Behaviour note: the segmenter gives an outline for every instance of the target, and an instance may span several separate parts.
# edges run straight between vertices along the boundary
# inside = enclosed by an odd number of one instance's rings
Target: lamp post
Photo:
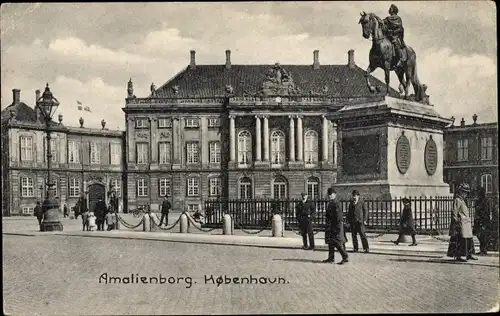
[[[45,125],[47,146],[47,192],[45,196],[45,199],[42,205],[43,219],[41,226],[41,231],[63,231],[63,226],[59,219],[59,204],[57,199],[55,199],[55,190],[54,183],[52,179],[52,170],[51,135],[51,128],[52,118],[59,104],[57,100],[53,95],[50,90],[48,83],[41,97],[35,102],[41,112],[45,121]]]

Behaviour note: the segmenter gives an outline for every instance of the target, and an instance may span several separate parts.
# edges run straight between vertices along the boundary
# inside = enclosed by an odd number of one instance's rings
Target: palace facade
[[[59,123],[52,122],[51,131],[52,137],[51,142],[53,179],[56,185],[56,196],[60,199],[61,210],[65,204],[71,209],[81,195],[87,195],[89,204],[91,208],[99,197],[107,198],[110,191],[115,190],[118,196],[122,196],[124,168],[123,158],[124,142],[124,132],[108,130],[102,120],[102,129],[95,129],[85,128],[83,120],[80,120],[80,127],[69,127],[62,124],[63,117],[59,116]],[[47,176],[46,138],[45,125],[40,111],[36,106],[32,107],[21,101],[20,89],[13,89],[13,103],[1,112],[2,162],[2,215],[28,215],[32,214],[37,201],[43,202]],[[41,96],[38,90],[33,96],[35,100]]]
[[[314,51],[312,65],[232,65],[230,51],[226,51],[226,63],[218,65],[197,65],[195,58],[195,51],[191,51],[189,66],[158,88],[151,84],[151,94],[144,98],[135,97],[132,79],[128,84],[128,93],[124,109],[126,120],[126,167],[128,209],[150,204],[156,210],[164,194],[171,196],[176,209],[197,209],[203,200],[220,196],[235,199],[266,198],[298,198],[301,192],[306,192],[314,198],[324,197],[327,189],[335,183],[337,166],[337,129],[325,116],[328,112],[336,111],[351,102],[365,102],[384,95],[385,84],[371,76],[376,91],[370,92],[367,86],[364,71],[355,64],[353,50],[348,52],[347,63],[342,65],[319,65],[319,51]],[[391,89],[390,95],[398,97],[398,93]]]
[[[450,184],[451,192],[454,192],[455,187],[463,182],[469,183],[474,190],[480,187],[485,188],[487,195],[491,195],[498,196],[498,122],[494,123],[477,123],[478,118],[477,115],[473,115],[471,124],[466,124],[465,119],[462,118],[459,126],[453,125],[445,130],[444,138],[445,142],[444,181]]]

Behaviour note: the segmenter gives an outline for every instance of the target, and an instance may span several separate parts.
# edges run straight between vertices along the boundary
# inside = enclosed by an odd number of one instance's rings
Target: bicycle
[[[145,208],[146,207],[141,206],[137,208],[132,211],[133,216],[137,218],[142,216],[142,215],[146,213]]]

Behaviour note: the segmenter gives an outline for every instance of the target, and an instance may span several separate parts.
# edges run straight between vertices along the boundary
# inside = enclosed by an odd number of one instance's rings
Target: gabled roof
[[[231,85],[235,96],[253,95],[260,90],[268,72],[275,65],[231,65],[230,69],[226,69],[225,65],[198,65],[192,70],[189,66],[156,90],[156,98],[169,98],[212,97],[225,95],[225,85]],[[365,71],[357,66],[351,68],[346,65],[321,65],[318,69],[314,69],[312,65],[280,65],[291,77],[295,86],[299,88],[301,95],[318,94],[332,97],[347,98],[380,96],[385,95],[385,83],[370,75],[371,84],[376,87],[377,92],[371,93],[366,85]],[[399,97],[399,92],[391,88],[389,95],[393,97]],[[177,85],[178,93],[173,92]]]
[[[1,112],[1,119],[2,121],[10,119],[10,113],[12,109],[15,113],[14,118],[16,122],[36,124],[43,124],[45,123],[42,116],[40,116],[38,122],[37,119],[36,110],[22,102],[18,103],[9,105]],[[52,123],[56,124],[53,120]]]

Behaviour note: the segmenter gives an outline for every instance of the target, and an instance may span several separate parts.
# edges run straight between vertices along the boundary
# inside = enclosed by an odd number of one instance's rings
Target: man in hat
[[[404,41],[404,31],[402,19],[398,15],[399,10],[393,3],[389,9],[389,16],[384,19],[384,22],[387,29],[387,35],[392,43],[396,53],[397,63],[396,67],[400,67],[402,63],[403,51],[402,51],[405,46]]]
[[[325,237],[325,243],[328,244],[329,253],[327,259],[322,262],[329,263],[333,263],[335,254],[335,248],[338,250],[342,257],[342,261],[338,264],[343,264],[348,262],[348,256],[344,246],[345,241],[344,234],[343,215],[341,207],[339,202],[336,198],[336,193],[333,188],[329,188],[327,192],[329,199],[326,209],[325,218],[326,216]]]
[[[415,231],[415,223],[412,215],[411,204],[409,199],[405,197],[402,199],[403,207],[404,205],[400,221],[400,226],[399,235],[396,241],[392,241],[397,245],[400,243],[404,235],[411,235],[412,243],[408,246],[416,246],[417,244],[415,236],[416,232]]]
[[[368,212],[366,209],[364,202],[360,198],[360,193],[356,190],[352,190],[352,199],[349,205],[349,208],[347,216],[347,220],[349,223],[351,229],[354,252],[358,252],[358,245],[357,234],[359,233],[362,243],[363,248],[365,253],[369,253],[369,247],[365,232],[365,226],[367,222],[368,218]]]
[[[485,188],[481,187],[478,192],[478,200],[476,201],[474,221],[473,230],[473,234],[477,236],[479,240],[480,244],[480,255],[487,255],[488,242],[489,236],[489,228],[491,224],[491,216],[490,203],[486,197],[486,193]]]
[[[171,209],[171,204],[168,200],[168,197],[165,193],[164,199],[161,206],[161,217],[159,225],[161,227],[162,224],[164,219],[165,219],[165,225],[169,226],[168,225],[168,216]]]
[[[37,201],[36,205],[34,209],[34,214],[37,218],[40,228],[41,230],[41,225],[43,218],[43,213],[42,208],[40,204],[40,201]]]
[[[314,240],[313,225],[313,220],[316,214],[315,206],[313,202],[308,199],[308,195],[305,193],[301,193],[302,199],[297,205],[296,208],[296,218],[298,222],[300,232],[302,236],[303,242],[303,249],[308,250],[313,250],[315,246]],[[309,247],[308,244],[308,238],[309,240]]]

